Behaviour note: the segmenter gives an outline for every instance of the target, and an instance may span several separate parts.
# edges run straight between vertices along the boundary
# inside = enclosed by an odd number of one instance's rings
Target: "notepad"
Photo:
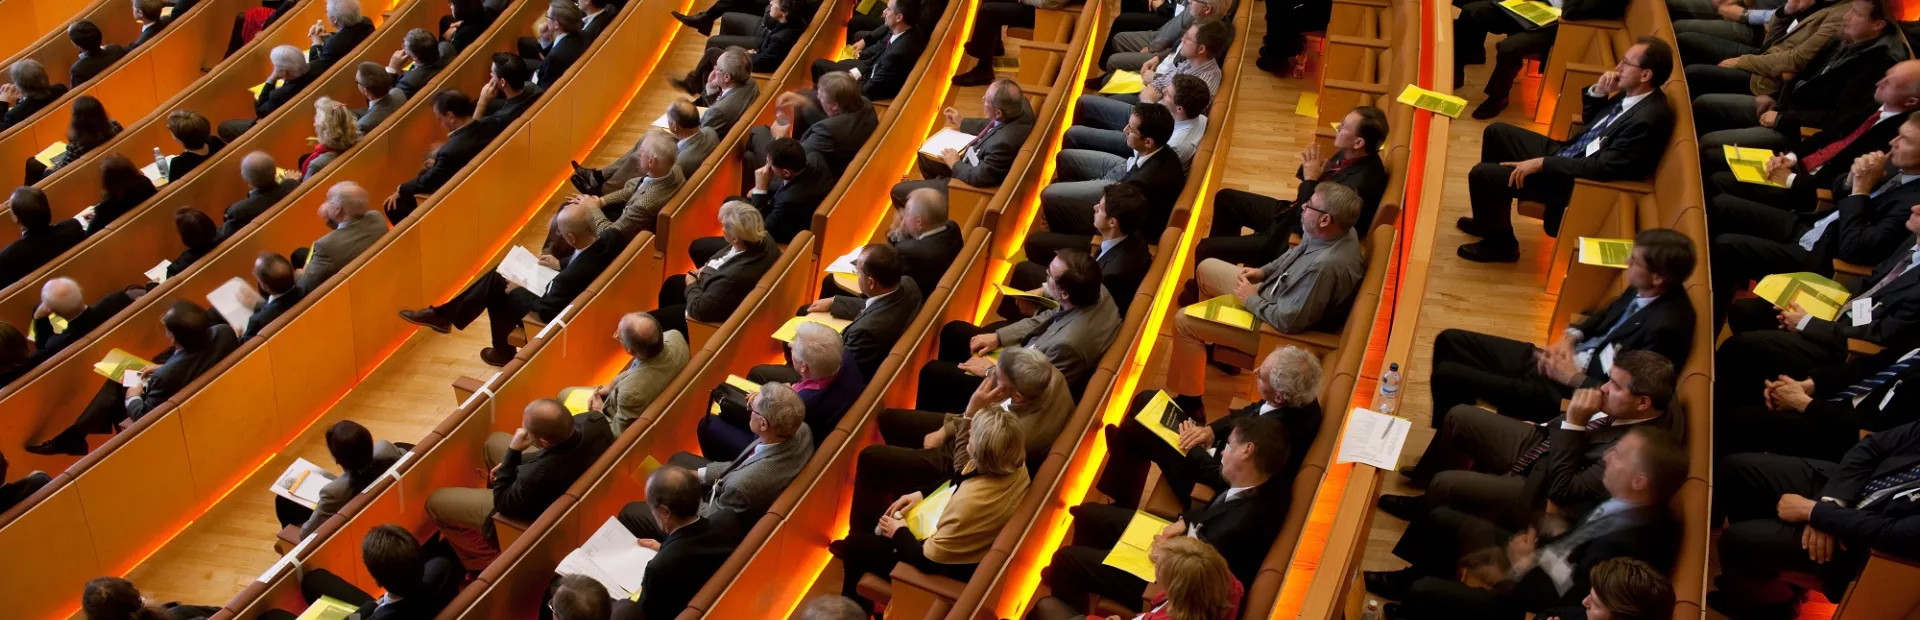
[[[1317,105],[1318,93],[1313,91],[1307,91],[1301,93],[1295,107],[1295,114],[1307,117],[1318,117],[1318,109]]]
[[[558,574],[588,577],[601,583],[612,597],[629,598],[639,591],[649,563],[658,552],[637,544],[635,537],[621,524],[616,516],[608,518],[585,543],[568,554],[555,569]]]
[[[1622,269],[1627,268],[1634,244],[1632,239],[1615,239],[1579,237],[1578,261],[1584,264]]]
[[[1729,145],[1723,145],[1723,151],[1727,165],[1740,182],[1783,188],[1787,186],[1771,180],[1767,173],[1767,164],[1775,155],[1772,150]]]
[[[496,269],[497,273],[510,282],[537,295],[544,295],[559,272],[540,264],[538,257],[522,247],[514,246]]]
[[[357,607],[340,600],[325,596],[321,596],[307,607],[295,620],[344,620],[358,611]]]
[[[939,520],[956,490],[950,480],[944,483],[911,507],[898,517],[903,520],[911,533],[919,540],[925,540],[933,534],[937,528]]]
[[[663,112],[661,116],[656,119],[652,122],[652,126],[665,130],[670,130],[672,129],[669,117],[669,113]],[[703,115],[709,109],[704,107],[696,107],[697,115]]]
[[[941,159],[945,150],[950,149],[963,152],[976,136],[949,128],[944,128],[931,136],[921,145],[919,152],[933,159]]]
[[[48,167],[52,167],[54,159],[59,155],[66,150],[67,143],[63,141],[56,141],[33,157],[43,165]]]
[[[1501,7],[1516,15],[1537,27],[1555,23],[1560,19],[1561,10],[1548,3],[1535,0],[1504,0],[1498,3]]]
[[[1149,554],[1156,536],[1171,523],[1146,512],[1136,511],[1119,540],[1103,561],[1104,565],[1120,569],[1149,582],[1155,581],[1155,571]]]
[[[1140,73],[1131,71],[1117,70],[1111,73],[1106,81],[1098,91],[1102,94],[1133,94],[1141,92],[1145,87]]]
[[[1465,109],[1466,99],[1409,85],[1401,93],[1397,98],[1398,102],[1444,115],[1450,117],[1457,117]]]
[[[800,324],[811,322],[825,325],[837,332],[843,332],[852,320],[836,318],[825,312],[813,312],[803,316],[791,318],[773,334],[773,338],[782,342],[792,343]]]
[[[559,399],[572,415],[579,415],[590,411],[591,398],[597,388],[590,386],[577,386],[565,388],[561,391]]]
[[[1006,297],[1025,300],[1038,305],[1045,309],[1053,309],[1059,307],[1058,302],[1046,296],[1041,291],[1024,291],[996,282],[993,287],[1001,294]]]
[[[1411,424],[1407,419],[1383,414],[1363,408],[1354,408],[1349,415],[1339,446],[1336,463],[1362,463],[1386,470],[1396,470]]]
[[[1156,392],[1134,418],[1144,427],[1177,449],[1179,448],[1179,429],[1181,422],[1187,419],[1177,404],[1173,403],[1170,396],[1162,389]]]
[[[161,172],[159,162],[155,161],[142,168],[141,171],[156,187],[163,186],[169,182]]]
[[[166,259],[162,259],[159,263],[152,268],[144,272],[145,277],[152,283],[156,283],[164,282],[167,277],[167,271],[172,264],[170,260]]]
[[[51,326],[54,334],[60,334],[64,332],[68,325],[68,321],[58,315],[50,314],[46,317]],[[37,321],[29,323],[29,329],[27,336],[29,340],[39,340],[36,334],[37,328]]]
[[[826,267],[825,271],[829,273],[835,273],[853,275],[858,275],[856,262],[862,251],[862,248],[856,248],[850,252],[837,258]]]
[[[1754,294],[1784,310],[1790,310],[1796,302],[1810,315],[1828,321],[1834,320],[1851,296],[1850,291],[1833,280],[1808,272],[1765,275],[1753,288]]]
[[[1190,316],[1241,329],[1252,330],[1256,328],[1255,318],[1238,299],[1230,295],[1222,295],[1184,308],[1183,312]]]
[[[102,361],[96,363],[93,368],[95,372],[110,380],[119,382],[123,385],[129,385],[125,378],[128,373],[133,373],[154,365],[151,361],[136,356],[121,349],[116,348],[111,350]]]
[[[320,498],[320,490],[336,477],[319,466],[302,458],[296,458],[276,480],[270,489],[273,493],[310,509],[315,508]]]
[[[252,284],[235,276],[207,295],[207,300],[215,311],[219,313],[236,332],[243,332],[255,309],[259,307],[264,300]]]

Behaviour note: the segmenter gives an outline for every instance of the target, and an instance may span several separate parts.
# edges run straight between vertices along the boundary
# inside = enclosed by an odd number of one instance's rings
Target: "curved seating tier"
[[[567,177],[565,162],[596,142],[654,66],[675,33],[665,13],[685,5],[643,1],[629,7],[563,78],[457,176],[379,242],[247,344],[175,397],[69,469],[0,526],[0,546],[8,557],[73,557],[56,569],[7,565],[7,598],[57,610],[88,577],[123,573],[150,548],[184,526],[193,514],[266,467],[286,464],[287,457],[266,452],[314,429],[320,414],[379,365],[415,329],[395,317],[396,309],[421,306],[450,294],[497,259],[514,230],[531,221],[543,199]],[[310,242],[321,231],[317,218],[277,218],[263,226],[260,221],[191,276],[168,282],[148,296],[194,300],[222,280],[244,274],[253,256],[265,248],[280,251]],[[353,178],[376,188],[396,185],[404,169],[388,161],[420,162],[430,142],[429,117],[413,115],[384,127],[327,170],[329,180]],[[158,350],[150,335],[119,329],[75,348],[89,357],[105,352],[97,347],[124,335],[127,350]],[[157,324],[157,303],[123,312],[123,326]],[[320,192],[295,197],[295,213],[312,213]],[[456,77],[474,91],[486,74],[483,69]],[[25,429],[63,424],[71,418],[24,420]],[[75,376],[67,381],[89,392],[99,382]],[[21,428],[8,428],[7,444],[19,446]],[[58,395],[48,391],[37,396],[44,407]]]
[[[99,5],[118,5],[110,0],[101,0],[85,4],[68,0],[0,0],[0,13],[10,18],[0,24],[0,56],[6,56],[5,67],[21,59],[34,57],[30,52],[54,42],[65,41],[67,28],[75,21],[89,15],[88,11]],[[48,65],[49,77],[53,78],[54,66]],[[137,33],[137,23],[132,30]],[[63,78],[55,82],[65,82]]]
[[[79,51],[68,39],[66,31],[74,23],[83,19],[93,22],[101,31],[105,42],[129,43],[137,38],[141,27],[131,14],[128,3],[117,0],[95,0],[84,5],[70,0],[9,0],[0,7],[10,18],[15,16],[15,3],[26,1],[18,7],[25,10],[30,3],[33,19],[14,23],[10,20],[4,28],[19,29],[19,38],[2,38],[10,49],[4,67],[20,60],[32,59],[43,63],[51,83],[70,83],[70,67],[78,58]],[[0,82],[10,82],[10,76],[0,75]],[[61,15],[58,21],[48,23],[48,18]]]

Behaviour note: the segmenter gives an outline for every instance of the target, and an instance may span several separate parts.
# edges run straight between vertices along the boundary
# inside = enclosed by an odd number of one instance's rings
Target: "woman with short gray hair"
[[[716,324],[723,323],[742,303],[779,257],[778,249],[767,236],[760,213],[751,203],[734,201],[721,206],[719,217],[727,247],[703,263],[697,262],[693,272],[666,277],[658,296],[659,307],[649,313],[665,328],[693,335],[688,329],[688,320]],[[702,343],[690,341],[690,346],[697,348]]]

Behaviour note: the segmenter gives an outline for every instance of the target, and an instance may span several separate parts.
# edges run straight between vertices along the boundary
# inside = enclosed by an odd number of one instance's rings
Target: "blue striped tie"
[[[1582,133],[1576,140],[1565,147],[1557,154],[1561,157],[1585,157],[1587,146],[1603,132],[1620,113],[1620,107],[1617,102],[1606,116]]]
[[[1880,386],[1892,380],[1920,361],[1920,355],[1911,354],[1872,376],[1836,393],[1828,400],[1832,402],[1841,402],[1865,396]]]

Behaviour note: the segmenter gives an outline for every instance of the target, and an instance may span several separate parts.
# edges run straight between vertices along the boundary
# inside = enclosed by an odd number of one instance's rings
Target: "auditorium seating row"
[[[412,335],[413,328],[393,318],[396,308],[420,307],[451,294],[496,259],[517,228],[530,222],[569,172],[565,163],[595,143],[645,79],[676,33],[665,13],[685,9],[685,3],[651,1],[630,5],[571,70],[464,170],[385,237],[262,333],[163,406],[86,457],[5,517],[0,527],[0,547],[10,557],[69,557],[56,568],[6,565],[6,596],[36,616],[72,607],[71,593],[92,576],[124,573],[199,513],[245,480],[260,483],[292,458],[270,452],[298,437],[318,436],[318,416]],[[309,191],[284,203],[277,213],[296,215],[260,220],[193,273],[165,283],[148,297],[196,300],[224,280],[245,275],[261,250],[287,251],[319,237],[322,225],[312,214],[325,192]],[[153,327],[165,302],[128,310],[119,325],[74,348],[80,362],[62,389],[34,391],[46,373],[18,393],[35,393],[38,408],[55,408],[58,414],[9,418],[5,445],[20,446],[24,436],[66,424],[75,412],[52,407],[63,398],[92,391],[100,382],[85,367],[114,345],[132,351],[158,350],[163,343]],[[412,167],[391,162],[422,162],[436,130],[416,97],[399,123],[388,123],[333,165],[316,188],[350,178],[376,190],[396,186]],[[476,92],[487,73],[484,62],[464,62],[443,70],[441,85]],[[463,61],[484,60],[488,48],[512,49],[512,38],[488,38],[490,45],[474,45]],[[505,32],[523,33],[531,17]]]
[[[64,0],[4,0],[0,5],[0,14],[8,15],[9,19],[0,25],[0,55],[6,56],[5,67],[21,59],[36,59],[47,65],[49,77],[57,83],[66,81],[67,69],[77,57],[77,50],[67,43],[66,32],[69,25],[80,19],[94,20],[109,40],[132,40],[140,29],[124,6],[111,0],[97,0],[87,3]],[[110,21],[115,15],[125,17],[123,22]],[[63,55],[55,55],[58,48],[66,49]]]

